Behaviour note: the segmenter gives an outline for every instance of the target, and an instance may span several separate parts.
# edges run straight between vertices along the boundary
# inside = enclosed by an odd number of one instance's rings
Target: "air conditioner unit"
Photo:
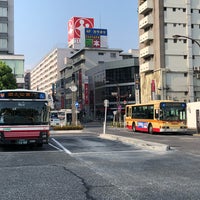
[[[200,74],[196,74],[196,78],[199,79],[200,79]]]
[[[194,72],[197,72],[198,71],[198,67],[193,67]]]

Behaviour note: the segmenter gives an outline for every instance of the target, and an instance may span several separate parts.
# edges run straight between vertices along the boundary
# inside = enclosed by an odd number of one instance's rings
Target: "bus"
[[[51,105],[50,107],[51,102],[49,102],[49,96],[45,92],[37,91],[22,89],[15,89],[11,90],[0,90],[0,144],[35,144],[40,147],[44,144],[47,144],[49,139],[49,116]]]
[[[50,125],[53,126],[61,126],[70,125],[72,122],[72,109],[62,109],[60,110],[52,110],[50,113]],[[77,121],[79,117],[79,111],[75,111],[77,115]]]
[[[180,102],[163,100],[157,100],[149,103],[143,104],[136,104],[126,105],[125,110],[125,119],[126,127],[129,129],[133,130],[133,132],[139,131],[143,132],[147,132],[151,134],[155,133],[178,132],[186,132],[187,130],[186,111],[186,103],[184,102]]]

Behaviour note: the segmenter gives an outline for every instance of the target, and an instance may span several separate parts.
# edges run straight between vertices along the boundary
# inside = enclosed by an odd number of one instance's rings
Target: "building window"
[[[7,49],[8,47],[8,43],[7,39],[0,39],[0,48],[3,49]]]
[[[0,17],[7,17],[8,16],[8,12],[7,8],[0,7]]]
[[[183,39],[183,43],[186,43],[188,41],[185,39]]]
[[[195,59],[195,55],[194,56],[193,54],[192,59]]]
[[[183,12],[186,12],[186,8],[183,8]]]
[[[168,39],[165,39],[165,43],[169,42],[168,41]]]
[[[105,62],[103,61],[98,61],[98,64],[103,64]]]
[[[176,27],[176,24],[174,22],[173,26]]]
[[[174,39],[174,43],[177,43],[177,39]]]
[[[171,9],[173,10],[174,13],[176,10],[176,8]]]
[[[194,24],[191,24],[191,28],[194,28]]]
[[[191,9],[191,13],[193,13],[193,9]]]
[[[6,23],[0,23],[0,33],[7,33],[8,31],[8,27]]]
[[[184,55],[184,59],[187,59],[187,55]]]
[[[116,53],[110,53],[110,57],[112,58],[116,58]]]
[[[104,55],[104,53],[103,52],[99,52],[98,55]]]
[[[168,8],[164,7],[164,11],[168,10],[166,9]]]
[[[184,77],[187,77],[187,73],[184,73]]]

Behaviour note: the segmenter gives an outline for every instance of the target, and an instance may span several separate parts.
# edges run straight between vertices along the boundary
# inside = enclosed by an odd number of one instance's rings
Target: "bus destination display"
[[[45,99],[45,93],[41,92],[37,92],[21,91],[13,91],[15,92],[5,91],[7,92],[3,91],[5,92],[0,92],[0,98],[3,99]]]

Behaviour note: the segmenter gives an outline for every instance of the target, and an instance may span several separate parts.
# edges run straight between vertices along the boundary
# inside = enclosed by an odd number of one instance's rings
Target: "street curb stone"
[[[170,150],[170,146],[165,144],[163,144],[152,142],[142,140],[138,139],[136,139],[125,137],[115,135],[107,134],[100,134],[100,136],[98,137],[102,138],[107,139],[120,141],[131,144],[135,144],[134,145],[139,147],[145,149],[156,151],[168,151]]]

